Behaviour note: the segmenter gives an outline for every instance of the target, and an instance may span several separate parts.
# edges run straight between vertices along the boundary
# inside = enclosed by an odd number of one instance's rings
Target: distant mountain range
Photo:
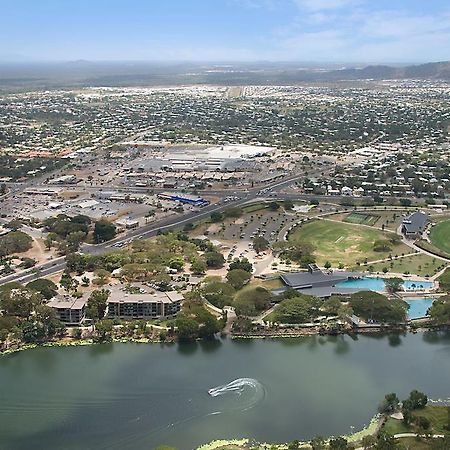
[[[0,89],[7,90],[38,88],[71,88],[87,86],[137,86],[195,84],[234,85],[283,85],[307,83],[323,83],[368,80],[399,79],[421,79],[450,81],[450,61],[405,66],[371,65],[364,67],[340,67],[336,64],[332,65],[319,65],[311,63],[270,63],[266,62],[250,63],[166,63],[144,62],[92,62],[83,60],[63,63],[0,63]]]
[[[365,67],[361,69],[353,69],[333,70],[323,74],[324,78],[346,80],[379,79],[415,79],[450,80],[450,60],[443,62],[439,62],[401,67],[395,67],[384,65],[373,65]]]

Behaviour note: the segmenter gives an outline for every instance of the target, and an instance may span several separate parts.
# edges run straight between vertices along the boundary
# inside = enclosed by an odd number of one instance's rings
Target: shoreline
[[[427,327],[422,326],[403,328],[384,328],[353,330],[348,330],[337,332],[321,332],[317,331],[311,332],[311,329],[285,333],[278,330],[271,333],[256,332],[250,333],[238,333],[229,335],[230,340],[259,339],[272,339],[297,338],[319,336],[347,336],[351,337],[360,334],[376,334],[399,333],[413,333],[431,331],[444,331],[449,329],[449,326],[444,329],[440,326],[429,326]],[[30,343],[7,349],[0,351],[0,357],[6,356],[28,350],[44,347],[72,347],[98,345],[112,343],[158,344],[174,344],[178,341],[163,341],[155,339],[146,338],[124,337],[119,338],[114,338],[110,341],[100,342],[95,342],[92,338],[82,339],[69,339],[65,338],[57,340],[40,343]],[[194,342],[202,341],[202,339],[198,339]]]
[[[289,443],[260,443],[253,439],[245,438],[240,439],[232,439],[228,440],[224,439],[211,441],[196,448],[195,450],[215,450],[228,446],[253,448],[256,444],[259,448],[263,448],[266,450],[272,449],[281,450],[288,450]],[[349,443],[355,443],[361,441],[366,436],[373,435],[378,432],[384,423],[385,419],[383,416],[377,413],[376,415],[372,417],[368,425],[362,429],[351,434],[351,435],[342,435]],[[311,448],[309,441],[298,441],[298,448]],[[328,436],[327,441],[328,441],[336,436]]]

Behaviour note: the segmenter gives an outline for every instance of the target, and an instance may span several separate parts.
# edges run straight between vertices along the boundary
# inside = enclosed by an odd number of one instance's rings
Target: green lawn
[[[448,421],[447,407],[443,406],[428,406],[421,410],[416,410],[413,412],[413,416],[422,416],[427,418],[431,422],[433,434],[449,434],[449,432],[446,428]],[[389,434],[393,435],[401,433],[415,432],[414,425],[410,426],[405,426],[401,420],[389,418],[384,426],[384,430]]]
[[[380,263],[372,264],[373,272],[382,272],[384,267],[388,268],[389,272],[398,273],[407,273],[422,276],[431,276],[438,272],[441,266],[445,262],[427,255],[418,254],[416,255],[410,256]]]
[[[316,247],[315,254],[318,264],[322,265],[328,260],[335,268],[340,262],[347,266],[353,266],[358,262],[362,262],[366,259],[369,261],[387,258],[390,252],[374,252],[373,247],[374,241],[389,239],[393,234],[370,228],[357,225],[322,220],[310,222],[301,227],[297,227],[289,236],[289,240],[299,240],[311,243]],[[410,252],[410,248],[402,244],[392,247],[392,255]]]
[[[388,418],[383,428],[386,433],[390,435],[392,435],[411,432],[410,428],[404,425],[402,421],[400,420],[395,419],[391,418]]]
[[[436,224],[430,231],[430,241],[438,248],[445,252],[450,254],[450,220],[446,220]]]

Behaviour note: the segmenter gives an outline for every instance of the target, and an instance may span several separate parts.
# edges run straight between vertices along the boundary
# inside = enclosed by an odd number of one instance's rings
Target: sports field
[[[429,236],[431,243],[441,250],[445,252],[450,254],[450,220],[446,220],[436,224],[431,230]]]
[[[331,263],[333,267],[337,267],[340,262],[347,267],[355,265],[358,262],[371,261],[383,259],[389,257],[389,252],[375,252],[373,249],[374,242],[378,240],[385,240],[392,236],[392,233],[386,233],[379,230],[352,224],[322,220],[307,223],[301,227],[296,228],[289,236],[289,240],[298,240],[308,242],[314,245],[316,249],[314,253],[319,265],[323,265],[327,260]],[[392,254],[410,253],[410,248],[403,244],[400,244],[392,248]]]
[[[366,225],[373,226],[379,221],[380,217],[379,215],[366,213],[362,212],[353,212],[348,215],[347,215],[343,221],[349,223]]]

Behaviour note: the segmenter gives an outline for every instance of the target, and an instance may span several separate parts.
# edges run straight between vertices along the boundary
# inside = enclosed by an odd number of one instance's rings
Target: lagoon
[[[348,336],[263,340],[224,340],[187,344],[109,344],[81,347],[32,349],[0,358],[0,440],[2,450],[27,450],[31,448],[60,449],[95,449],[148,450],[162,444],[174,446],[181,450],[190,449],[212,440],[248,437],[259,441],[282,442],[298,439],[309,439],[315,435],[346,434],[367,424],[376,411],[376,406],[387,392],[396,392],[404,398],[412,388],[422,390],[434,398],[450,397],[450,334],[427,332],[407,335]]]

